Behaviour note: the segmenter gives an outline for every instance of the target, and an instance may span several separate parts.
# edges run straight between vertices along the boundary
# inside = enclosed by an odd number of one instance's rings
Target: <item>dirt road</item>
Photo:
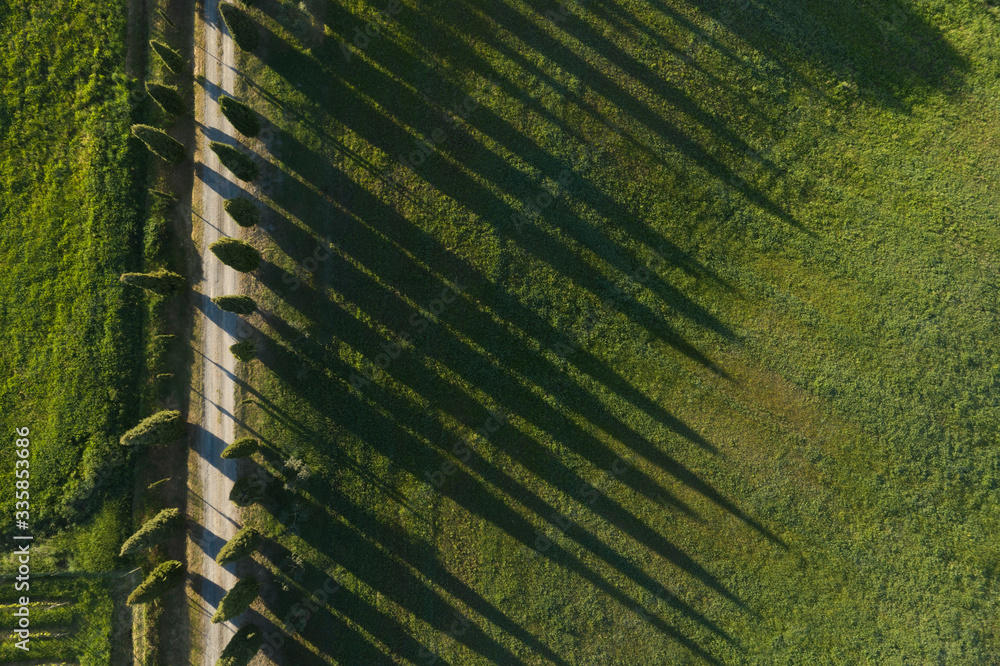
[[[239,194],[240,188],[207,145],[211,139],[232,143],[234,130],[219,110],[217,99],[220,93],[233,94],[235,77],[234,44],[224,27],[218,12],[218,0],[205,0],[203,14],[197,18],[198,41],[204,50],[196,47],[196,68],[205,78],[196,103],[197,139],[197,159],[192,201],[201,217],[194,216],[195,229],[200,225],[200,245],[203,280],[197,285],[198,327],[200,338],[201,376],[194,379],[194,395],[201,408],[201,427],[197,431],[190,477],[189,514],[198,518],[199,528],[193,530],[188,549],[190,570],[201,574],[188,594],[198,611],[192,619],[192,663],[214,666],[222,650],[237,628],[232,623],[212,624],[210,619],[222,597],[236,582],[235,575],[214,563],[214,557],[222,545],[231,538],[237,528],[236,507],[227,499],[236,474],[235,461],[220,459],[221,450],[234,439],[234,358],[227,348],[236,341],[238,318],[217,308],[210,300],[216,296],[239,293],[239,274],[219,261],[208,249],[209,244],[222,236],[238,236],[238,227],[223,210],[223,201]]]

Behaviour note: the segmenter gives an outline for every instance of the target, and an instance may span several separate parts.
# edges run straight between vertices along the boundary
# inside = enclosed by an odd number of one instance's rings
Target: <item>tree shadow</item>
[[[938,90],[947,92],[957,90],[969,65],[946,40],[943,34],[902,1],[891,0],[875,3],[853,0],[831,3],[820,0],[765,0],[724,6],[705,0],[687,0],[690,4],[717,21],[749,47],[790,68],[797,62],[815,63],[823,73],[814,76],[831,76],[856,88],[862,100],[905,111],[912,102],[912,96]],[[650,0],[654,6],[666,10],[664,0]]]

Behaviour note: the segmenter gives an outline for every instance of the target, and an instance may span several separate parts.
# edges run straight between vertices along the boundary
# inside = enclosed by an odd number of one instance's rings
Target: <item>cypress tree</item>
[[[169,295],[183,288],[185,281],[183,277],[173,272],[162,268],[149,273],[125,273],[120,276],[120,281],[124,283],[142,288],[161,295]]]
[[[178,116],[184,114],[186,109],[184,102],[176,87],[168,86],[153,82],[146,82],[146,88],[147,92],[160,107],[165,112],[171,115]]]
[[[254,205],[252,201],[244,197],[238,197],[224,200],[224,208],[237,224],[243,227],[251,227],[258,223],[260,219],[260,212],[258,207]]]
[[[239,150],[233,147],[223,143],[212,141],[209,145],[210,149],[219,157],[220,162],[238,178],[248,182],[253,181],[258,176],[259,168],[255,162],[248,156]]]
[[[258,450],[259,446],[259,442],[253,438],[247,437],[236,440],[225,448],[220,456],[225,459],[248,457]]]
[[[248,137],[256,137],[260,130],[260,123],[256,113],[248,106],[231,97],[225,96],[219,97],[219,104],[223,113],[237,131]]]
[[[213,301],[221,309],[225,311],[241,315],[249,315],[256,311],[257,305],[253,298],[242,295],[221,296],[214,298]]]
[[[251,341],[247,340],[231,345],[229,349],[236,359],[243,362],[247,362],[254,359],[256,356],[256,345]]]
[[[179,510],[175,508],[165,509],[152,518],[146,521],[123,545],[119,554],[123,557],[150,548],[164,541],[181,528],[184,522]]]
[[[215,666],[246,666],[256,654],[263,643],[262,633],[256,625],[248,623],[237,631],[223,650],[220,657]]]
[[[216,557],[216,562],[221,566],[237,561],[251,554],[257,547],[261,540],[261,536],[256,530],[251,527],[244,527],[235,534],[232,539],[222,547]]]
[[[181,562],[174,560],[170,560],[156,567],[149,575],[133,592],[127,599],[127,605],[146,603],[155,599],[168,590],[184,582],[184,569]]]
[[[259,43],[259,35],[257,25],[245,12],[230,4],[220,4],[220,11],[226,26],[236,44],[245,51],[253,51]]]
[[[258,267],[261,260],[260,252],[247,243],[238,239],[223,237],[209,245],[209,249],[225,264],[241,272],[249,272],[254,270]]]
[[[119,440],[122,445],[140,448],[163,445],[181,438],[185,431],[185,424],[179,411],[163,410],[143,420],[136,426],[124,434]]]
[[[224,622],[234,618],[246,611],[250,606],[259,593],[259,581],[253,577],[248,577],[238,581],[228,593],[224,596],[211,620],[214,623]]]
[[[167,69],[176,74],[183,73],[186,65],[185,59],[176,51],[164,43],[157,40],[150,40],[150,45],[155,53],[163,62]]]
[[[182,144],[162,130],[148,125],[136,124],[131,127],[132,134],[145,143],[149,150],[169,163],[176,164],[181,162],[188,156]]]

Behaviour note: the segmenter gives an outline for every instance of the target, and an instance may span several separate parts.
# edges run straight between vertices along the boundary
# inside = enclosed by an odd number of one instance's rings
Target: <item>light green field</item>
[[[280,623],[330,575],[342,585],[285,645],[287,664],[436,663],[571,664],[980,664],[995,661],[1000,463],[995,435],[1000,374],[997,338],[999,15],[978,1],[631,1],[559,5],[531,1],[402,3],[395,15],[381,3],[260,1],[251,12],[262,25],[262,47],[243,60],[243,94],[275,128],[263,180],[269,213],[250,239],[269,259],[250,289],[265,309],[253,318],[262,357],[243,369],[246,426],[271,448],[258,462],[279,478],[252,517],[272,538],[259,559],[284,584],[265,596],[264,615]],[[398,164],[422,139],[435,145],[412,169]],[[369,20],[379,27],[367,45],[345,46]],[[312,477],[295,482],[288,458],[304,459]],[[475,437],[493,413],[504,415],[499,429]]]

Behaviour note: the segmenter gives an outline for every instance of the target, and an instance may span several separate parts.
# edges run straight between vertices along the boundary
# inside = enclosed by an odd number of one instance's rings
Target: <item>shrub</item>
[[[144,419],[136,426],[124,434],[119,441],[123,445],[138,448],[163,445],[181,438],[185,431],[185,424],[179,411],[164,410]]]
[[[253,577],[248,577],[238,581],[228,593],[224,596],[212,618],[213,623],[225,622],[238,616],[247,610],[259,593],[259,581]]]
[[[150,548],[164,541],[180,529],[184,522],[182,515],[178,509],[165,509],[152,518],[146,521],[123,545],[119,554],[123,557]]]
[[[148,93],[164,112],[176,116],[184,114],[186,109],[184,102],[176,87],[173,87],[151,82],[146,82],[146,89]]]
[[[250,297],[242,295],[231,295],[229,296],[222,296],[214,298],[213,301],[219,308],[225,311],[241,315],[248,315],[254,313],[258,304]]]
[[[248,457],[258,450],[259,442],[253,438],[246,437],[237,440],[225,448],[221,454],[222,458],[227,459]]]
[[[224,21],[235,43],[242,49],[246,51],[252,51],[257,47],[259,39],[258,28],[254,21],[243,11],[230,4],[220,4],[220,11]]]
[[[209,248],[222,262],[240,272],[250,272],[258,267],[261,259],[259,251],[247,243],[237,239],[223,237],[211,244]]]
[[[225,96],[221,96],[219,100],[220,107],[224,115],[238,132],[248,137],[256,137],[260,130],[260,123],[256,113],[248,106],[231,97]]]
[[[120,276],[120,282],[139,287],[158,294],[167,295],[174,293],[183,287],[185,282],[184,277],[162,268],[150,273],[125,273]]]
[[[215,666],[246,666],[259,650],[263,642],[262,633],[256,625],[248,623],[237,631],[223,650],[220,657]]]
[[[243,507],[248,506],[258,500],[262,495],[262,489],[259,485],[257,480],[246,477],[242,477],[235,482],[229,496],[230,501],[234,502],[238,506]]]
[[[156,567],[147,577],[133,592],[127,599],[127,605],[146,603],[155,599],[168,590],[182,583],[184,579],[184,568],[180,561],[170,560]]]
[[[233,218],[236,223],[242,227],[251,227],[258,223],[260,219],[260,210],[250,200],[244,197],[238,197],[225,200],[224,204],[224,208],[229,215]]]
[[[241,341],[229,347],[230,351],[236,359],[242,362],[247,362],[253,360],[256,356],[256,346],[252,341],[246,340],[248,341]]]
[[[182,162],[188,156],[182,144],[162,130],[147,125],[137,124],[131,127],[132,134],[145,143],[149,150],[169,163],[176,164]]]
[[[261,538],[260,534],[252,527],[244,527],[237,532],[220,550],[216,557],[216,561],[221,567],[249,556],[256,549],[260,542]]]
[[[164,43],[157,40],[150,40],[150,45],[155,54],[162,60],[167,69],[176,74],[183,73],[186,65],[185,59],[176,51]]]
[[[253,181],[259,175],[259,169],[257,165],[248,155],[233,147],[223,143],[213,141],[209,145],[210,149],[219,157],[220,162],[238,178],[248,182]]]

